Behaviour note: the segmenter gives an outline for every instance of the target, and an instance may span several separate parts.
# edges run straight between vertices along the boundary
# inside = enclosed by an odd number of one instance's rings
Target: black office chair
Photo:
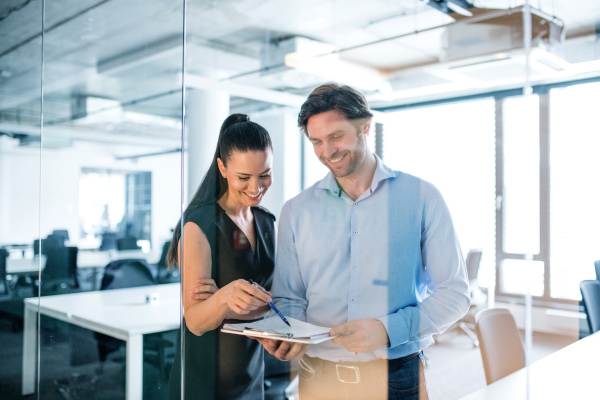
[[[598,260],[594,262],[595,267],[596,279],[596,280],[600,281],[600,260]]]
[[[137,238],[136,238],[132,236],[124,236],[126,237],[118,238],[117,241],[117,249],[120,250],[137,250],[141,249],[141,247],[137,245]]]
[[[150,267],[145,259],[124,259],[112,261],[106,266],[101,285],[101,290],[107,290],[154,285],[158,283],[157,282],[151,271]],[[169,360],[167,359],[166,348],[174,347],[173,342],[163,338],[158,335],[144,335],[144,360],[156,366],[159,370],[161,378],[166,379],[169,369]],[[99,333],[94,333],[97,340],[98,354],[102,365],[107,359],[109,354],[114,352],[120,349],[124,342],[118,339]]]
[[[62,239],[63,246],[69,239],[69,235],[68,230],[64,229],[56,229],[58,230],[53,230],[52,235],[53,236],[57,237]]]
[[[47,255],[50,249],[59,248],[65,247],[63,238],[59,236],[56,236],[52,234],[41,240],[41,252],[43,255]],[[39,245],[40,247],[40,240],[35,238],[33,246],[34,255],[38,255],[40,250]]]
[[[8,255],[8,250],[0,248],[0,302],[8,300],[12,297],[10,288],[7,280],[6,273],[6,267]]]
[[[525,365],[525,353],[521,338],[513,316],[510,314],[509,310],[497,308],[498,309],[486,309],[478,313],[475,318],[476,330],[485,373],[486,379],[488,385],[524,367]]]
[[[593,333],[600,331],[600,281],[596,280],[585,280],[580,283],[580,289],[582,296],[582,302],[584,306],[590,332]]]
[[[157,264],[157,279],[159,283],[175,283],[180,282],[180,273],[179,268],[176,267],[169,269],[166,260],[171,241],[168,241],[163,244],[163,247],[160,260]]]
[[[109,232],[104,232],[106,233],[102,233],[102,239],[101,244],[98,251],[102,251],[117,250],[117,236],[115,233]]]
[[[48,295],[67,293],[71,292],[75,289],[80,288],[77,272],[77,261],[78,247],[52,247],[47,250],[46,264],[41,273],[41,281],[35,280],[34,285],[35,294]]]

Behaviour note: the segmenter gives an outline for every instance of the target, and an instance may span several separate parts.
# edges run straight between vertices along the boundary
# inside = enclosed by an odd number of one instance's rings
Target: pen
[[[290,324],[285,317],[276,307],[273,303],[274,302],[269,302],[267,303],[270,307],[279,317],[282,321],[290,327],[292,326]],[[251,278],[249,281],[253,286],[257,287],[258,286]]]

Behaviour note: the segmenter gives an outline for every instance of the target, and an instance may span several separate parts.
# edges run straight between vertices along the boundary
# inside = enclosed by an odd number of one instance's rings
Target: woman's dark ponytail
[[[263,151],[267,149],[272,149],[271,139],[267,131],[260,125],[251,121],[246,114],[233,114],[226,118],[221,127],[215,153],[212,162],[196,192],[184,212],[183,218],[184,222],[191,212],[203,205],[215,202],[223,196],[227,190],[227,181],[220,173],[217,162],[219,157],[226,166],[231,154],[235,151],[243,152],[250,151]],[[178,264],[178,244],[181,237],[182,222],[180,218],[175,228],[167,256],[167,266],[172,267]]]

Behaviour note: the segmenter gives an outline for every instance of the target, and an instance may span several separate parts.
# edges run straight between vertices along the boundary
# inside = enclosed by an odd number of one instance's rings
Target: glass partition
[[[168,375],[179,341],[179,276],[166,268],[163,251],[179,218],[181,185],[183,34],[183,2],[87,1],[83,2],[45,2],[43,65],[43,129],[42,134],[40,231],[43,242],[41,278],[35,288],[40,293],[39,356],[38,392],[41,398],[77,398],[86,397],[166,399]],[[25,358],[28,368],[37,360]]]
[[[181,324],[182,300],[195,286],[196,263],[181,261],[181,268],[167,269],[165,258],[174,230],[212,162],[222,122],[232,113],[243,113],[267,129],[272,139],[272,182],[260,203],[280,221],[282,205],[329,172],[296,122],[300,107],[312,90],[327,81],[350,85],[364,94],[375,115],[367,143],[389,167],[423,178],[438,187],[450,210],[464,258],[478,261],[474,276],[469,272],[471,309],[424,350],[429,399],[457,399],[487,387],[474,325],[476,313],[491,307],[510,309],[531,364],[590,333],[580,300],[579,281],[593,279],[595,224],[594,195],[594,108],[600,69],[598,65],[598,2],[590,0],[520,1],[340,1],[163,1],[86,0],[82,1],[8,0],[0,5],[0,243],[0,261],[6,255],[5,293],[0,292],[0,342],[0,356],[10,368],[0,369],[0,387],[8,399],[34,393],[40,398],[169,398],[169,380],[173,365],[206,396],[218,397],[224,363],[215,342],[216,330],[199,336],[213,345],[202,360],[204,382],[181,350],[194,339]],[[297,398],[299,362],[283,363],[258,348],[265,370],[265,398]],[[136,276],[135,281],[120,282],[123,271]]]
[[[23,369],[22,360],[24,355],[23,342],[29,339],[35,340],[36,334],[35,330],[26,334],[23,329],[24,313],[23,300],[34,296],[34,285],[39,275],[40,257],[33,255],[39,252],[40,186],[40,157],[42,69],[42,26],[43,10],[41,1],[30,2],[11,1],[0,4],[0,344],[0,356],[5,366],[0,369],[0,383],[3,398],[21,398]],[[32,376],[32,388],[36,377]]]

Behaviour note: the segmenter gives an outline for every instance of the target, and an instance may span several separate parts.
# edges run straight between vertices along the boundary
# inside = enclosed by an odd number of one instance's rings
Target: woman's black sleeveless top
[[[220,327],[201,336],[196,336],[188,330],[184,319],[184,356],[185,400],[200,399],[225,399],[264,400],[264,373],[263,348],[257,341],[244,336],[221,333]],[[237,279],[253,280],[270,291],[274,267],[275,245],[275,217],[263,207],[252,207],[256,244],[254,253],[246,236],[216,202],[194,210],[185,221],[197,224],[206,236],[211,247],[212,263],[212,276],[219,288]],[[170,400],[181,399],[181,357],[178,349],[169,380]],[[241,321],[227,320],[223,323],[236,323]]]

